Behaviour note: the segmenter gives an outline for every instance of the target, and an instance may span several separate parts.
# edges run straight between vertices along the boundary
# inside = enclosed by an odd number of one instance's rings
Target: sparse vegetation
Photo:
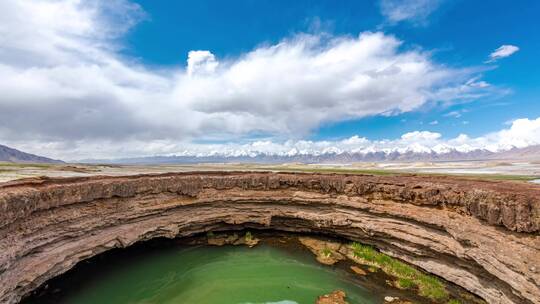
[[[449,304],[461,304],[461,301],[460,301],[456,299],[451,299],[446,303]]]
[[[471,294],[466,292],[461,292],[459,295],[462,300],[463,301],[459,301],[455,299],[454,298],[456,304],[466,303],[483,304],[487,304],[487,302],[479,298],[478,298]],[[455,303],[450,303],[453,304]]]
[[[251,232],[247,231],[245,234],[244,239],[245,237],[245,241],[249,241],[248,242],[252,240],[253,238],[253,234],[252,236]]]
[[[428,275],[413,267],[380,252],[370,246],[355,242],[351,244],[354,257],[364,263],[381,269],[388,274],[394,276],[398,279],[397,282],[400,288],[408,289],[417,287],[420,295],[435,300],[439,301],[447,299],[449,295],[443,283],[436,277]]]
[[[405,289],[411,289],[415,287],[416,285],[412,279],[404,278],[399,278],[396,282],[398,288]]]
[[[55,166],[55,164],[32,163],[18,163],[4,162],[0,162],[0,167],[17,169],[24,168],[38,168],[47,169]]]
[[[520,181],[529,181],[540,178],[538,176],[526,175],[496,174],[474,174],[476,173],[466,174],[440,173],[410,172],[384,169],[359,169],[337,168],[324,168],[294,167],[262,167],[259,169],[289,172],[301,172],[324,173],[353,174],[362,174],[383,176],[400,175],[413,173],[420,176],[451,176],[474,179],[487,180],[497,180]]]
[[[325,257],[328,258],[332,256],[332,250],[328,248],[324,248],[321,250],[321,254]]]
[[[208,239],[209,238],[213,238],[215,236],[213,232],[212,231],[208,231],[206,235]]]

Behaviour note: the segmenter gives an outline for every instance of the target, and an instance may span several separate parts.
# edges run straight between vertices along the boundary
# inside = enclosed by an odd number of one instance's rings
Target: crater
[[[460,288],[490,303],[540,303],[539,267],[540,263],[539,214],[540,187],[526,183],[482,181],[460,178],[417,176],[373,176],[365,175],[228,172],[200,172],[137,176],[40,179],[21,180],[0,185],[0,303],[16,303],[37,293],[90,262],[95,273],[105,272],[107,267],[94,260],[116,252],[131,252],[151,240],[167,238],[174,243],[213,231],[248,230],[258,234],[268,230],[275,235],[285,232],[330,237],[347,246],[357,243],[420,271],[448,282],[448,289]],[[255,253],[269,245],[264,241],[250,252]],[[200,247],[204,250],[240,250],[230,246],[223,249]],[[453,299],[449,297],[433,301],[442,304]],[[275,250],[285,254],[280,246],[269,246]],[[165,245],[156,253],[167,254]],[[401,295],[405,299],[415,296],[406,293]],[[339,270],[341,266],[324,266]],[[353,263],[345,260],[338,263]]]

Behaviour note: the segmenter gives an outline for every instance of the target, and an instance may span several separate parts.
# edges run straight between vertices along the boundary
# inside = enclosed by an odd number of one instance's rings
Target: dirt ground
[[[101,165],[79,164],[26,164],[0,163],[0,182],[8,181],[23,178],[42,176],[57,177],[66,177],[104,175],[112,176],[151,173],[198,171],[279,171],[306,172],[315,172],[388,175],[408,173],[469,176],[477,178],[515,180],[534,182],[540,183],[540,162],[482,161],[465,161],[461,162],[406,162],[396,163],[392,162],[370,163],[335,164],[206,164],[148,165]]]

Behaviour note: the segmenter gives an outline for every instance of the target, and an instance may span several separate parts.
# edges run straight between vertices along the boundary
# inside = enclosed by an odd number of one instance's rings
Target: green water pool
[[[117,259],[106,264],[96,263],[93,267],[102,267],[98,276],[92,275],[61,293],[65,294],[54,302],[86,304],[127,303],[133,304],[160,303],[226,304],[241,303],[278,303],[282,304],[313,303],[317,297],[337,289],[345,290],[349,302],[366,304],[381,303],[381,297],[354,282],[354,276],[344,270],[318,264],[310,253],[301,251],[292,252],[263,244],[252,248],[241,246],[226,246],[220,247],[198,246],[167,248],[125,259]]]

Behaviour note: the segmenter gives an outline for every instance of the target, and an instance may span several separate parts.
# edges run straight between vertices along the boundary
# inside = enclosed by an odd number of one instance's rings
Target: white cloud
[[[48,1],[0,0],[0,93],[0,142],[20,146],[26,141],[30,151],[71,159],[89,157],[127,155],[181,151],[183,146],[198,147],[189,143],[195,140],[240,140],[255,134],[276,138],[300,138],[324,123],[375,115],[388,115],[415,110],[429,102],[475,98],[487,88],[467,69],[454,69],[435,63],[427,53],[417,49],[401,50],[402,41],[380,32],[365,32],[355,37],[299,34],[272,45],[261,46],[236,58],[218,59],[208,50],[191,51],[187,56],[187,66],[162,69],[151,68],[118,55],[118,39],[145,14],[140,7],[126,0],[100,1],[66,0]]]
[[[439,122],[436,120],[432,121],[428,124],[433,125],[437,125]]]
[[[443,115],[443,116],[447,117],[460,118],[462,115],[463,114],[459,111],[452,111],[450,112],[449,112]]]
[[[519,51],[519,47],[512,45],[502,45],[490,54],[488,62],[493,62],[499,59],[511,56],[513,54],[518,51]]]
[[[487,136],[491,140],[498,143],[499,149],[508,149],[514,147],[522,148],[528,146],[540,144],[540,116],[539,118],[530,120],[525,118],[514,120],[509,128]]]
[[[455,150],[462,152],[467,152],[482,149],[494,152],[508,150],[515,147],[521,148],[533,145],[540,145],[540,117],[536,119],[518,119],[513,121],[510,127],[478,137],[471,137],[465,134],[461,134],[454,138],[445,138],[440,133],[428,131],[414,131],[406,133],[396,139],[371,140],[357,135],[341,140],[323,140],[319,141],[303,140],[294,140],[278,141],[269,139],[249,141],[242,143],[237,141],[222,143],[198,143],[167,140],[154,140],[150,141],[132,140],[124,141],[120,144],[110,140],[99,142],[93,142],[77,141],[73,143],[59,142],[44,143],[37,141],[24,141],[14,142],[14,147],[35,153],[42,154],[46,151],[48,156],[70,160],[89,158],[97,159],[114,157],[118,158],[159,155],[202,156],[254,156],[261,153],[272,155],[318,155],[326,153],[341,153],[398,152],[403,153],[408,152],[443,153]]]
[[[191,51],[188,53],[187,68],[187,72],[189,76],[193,76],[196,73],[208,74],[212,74],[215,70],[218,65],[214,55],[208,51]]]
[[[439,7],[443,0],[380,0],[380,6],[382,15],[385,17],[390,24],[398,23],[404,21],[409,21],[415,24],[425,24],[429,15],[435,11]]]

